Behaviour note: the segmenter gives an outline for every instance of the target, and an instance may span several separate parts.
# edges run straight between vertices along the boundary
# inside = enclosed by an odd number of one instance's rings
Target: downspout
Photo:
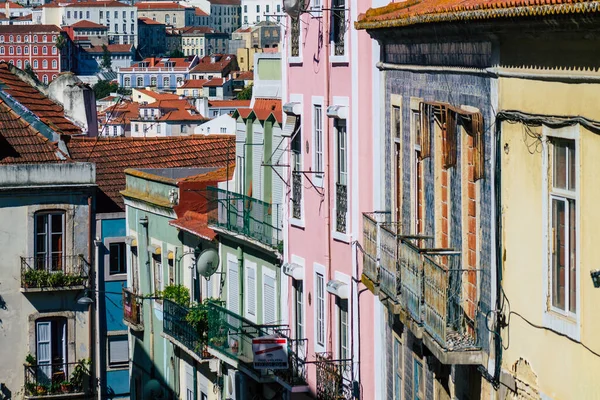
[[[92,195],[90,194],[87,201],[88,209],[88,264],[89,268],[88,275],[90,280],[89,283],[90,288],[96,292],[95,295],[96,301],[88,304],[88,320],[89,330],[88,332],[89,336],[90,361],[91,363],[90,368],[91,372],[96,370],[95,357],[94,359],[95,354],[94,325],[94,314],[95,308],[98,303],[98,293],[95,289],[95,271],[92,271],[92,267],[94,262],[93,255],[93,230]],[[96,382],[92,382],[92,387],[98,387],[97,383],[98,381],[98,375],[94,378]]]
[[[332,225],[331,220],[331,213],[332,209],[331,198],[331,184],[332,174],[330,174],[330,159],[331,143],[330,139],[331,131],[329,117],[324,127],[326,131],[326,141],[327,145],[326,158],[326,166],[325,171],[327,175],[326,179],[326,193],[327,209],[326,223],[327,231],[327,254],[326,254],[328,269],[328,278],[332,279],[331,244],[332,237],[331,230]],[[331,16],[329,13],[323,22],[325,39],[325,87],[324,110],[322,110],[322,116],[327,114],[326,113],[330,103],[330,65],[329,61],[330,49],[330,20]],[[329,320],[328,348],[333,350],[333,302],[329,301]]]

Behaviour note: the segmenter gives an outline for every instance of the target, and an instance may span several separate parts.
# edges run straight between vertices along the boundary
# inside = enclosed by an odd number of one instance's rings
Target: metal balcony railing
[[[362,244],[363,250],[363,274],[378,286],[380,283],[380,267],[381,247],[380,240],[381,236],[380,232],[381,226],[388,219],[390,214],[386,212],[375,211],[377,212],[373,212],[363,213],[363,240]]]
[[[39,288],[43,288],[59,290],[65,288],[84,285],[88,280],[90,265],[82,255],[67,256],[57,255],[43,255],[32,257],[21,257],[21,287],[26,289]]]
[[[330,352],[325,353],[319,353],[315,354],[316,362],[316,366],[317,400],[348,400],[358,398],[357,393],[354,393],[353,386],[352,360],[335,360]]]
[[[133,329],[138,330],[143,327],[142,316],[142,301],[134,292],[127,288],[123,288],[123,318]]]
[[[301,206],[302,198],[302,174],[295,172],[292,175],[292,217],[298,219],[302,219],[302,210]]]
[[[419,249],[407,240],[399,240],[397,249],[398,253],[398,262],[400,267],[401,283],[401,304],[409,313],[413,319],[419,323],[421,322],[422,289],[423,266],[421,256]]]
[[[24,390],[26,398],[60,398],[60,396],[74,396],[89,393],[91,388],[90,373],[88,368],[83,361],[78,362],[64,363],[50,363],[24,366]]]
[[[208,347],[213,350],[244,365],[249,369],[254,370],[253,362],[254,358],[252,347],[252,339],[268,336],[287,339],[288,353],[288,368],[277,370],[265,370],[267,375],[278,378],[291,386],[307,385],[306,366],[306,355],[307,343],[306,339],[295,340],[289,338],[289,328],[285,325],[258,325],[212,302],[207,303],[208,311]]]
[[[261,201],[248,196],[212,187],[208,187],[208,199],[217,206],[213,208],[208,212],[208,221],[209,225],[217,226],[228,231],[240,234],[270,247],[277,249],[282,238],[281,229],[279,226],[280,220],[280,206],[277,204],[272,204]]]
[[[336,183],[336,231],[342,233],[346,233],[347,227],[347,212],[348,206],[347,189],[347,185],[338,183]]]
[[[207,337],[207,305],[199,305],[189,308],[184,307],[170,300],[165,299],[163,305],[163,332],[171,337],[183,345],[190,351],[202,358],[207,358],[211,356],[206,352]]]

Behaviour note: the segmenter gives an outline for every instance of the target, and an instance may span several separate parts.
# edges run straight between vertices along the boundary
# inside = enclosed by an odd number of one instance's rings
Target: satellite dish
[[[164,393],[160,383],[156,379],[152,379],[144,385],[143,395],[144,399],[162,399]]]
[[[308,0],[283,0],[283,4],[284,12],[288,14],[293,18],[297,18],[301,13],[305,11],[305,3],[308,3]]]
[[[220,262],[218,251],[214,249],[210,248],[205,250],[199,255],[197,259],[196,266],[198,274],[206,278],[211,277],[217,270]]]

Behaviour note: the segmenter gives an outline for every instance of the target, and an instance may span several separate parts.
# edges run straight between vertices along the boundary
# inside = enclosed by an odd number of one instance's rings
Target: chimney
[[[152,56],[150,59],[150,67],[154,67],[155,66],[155,62],[156,62],[155,56]]]
[[[10,9],[9,0],[5,0],[5,10],[6,18],[10,18]]]

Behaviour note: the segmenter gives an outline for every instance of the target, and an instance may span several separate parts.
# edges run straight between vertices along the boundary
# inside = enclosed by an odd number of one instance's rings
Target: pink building
[[[284,110],[286,118],[284,134],[290,137],[288,159],[287,224],[285,228],[284,271],[288,280],[281,302],[288,304],[288,321],[294,338],[306,338],[307,376],[311,393],[320,399],[383,398],[383,337],[381,305],[360,281],[362,269],[362,256],[359,244],[362,236],[362,212],[376,209],[374,189],[373,164],[377,149],[373,146],[381,115],[374,88],[379,89],[378,75],[375,71],[375,62],[379,57],[379,49],[364,31],[356,31],[353,26],[358,16],[372,6],[371,0],[313,0],[295,17],[289,6],[283,52],[286,62],[284,70]]]

